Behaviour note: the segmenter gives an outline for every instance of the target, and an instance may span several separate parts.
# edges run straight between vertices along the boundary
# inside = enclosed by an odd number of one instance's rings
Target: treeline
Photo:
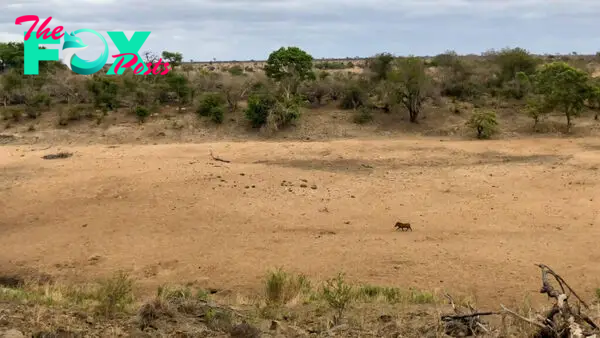
[[[192,109],[200,118],[208,118],[217,123],[223,123],[227,114],[239,110],[238,103],[248,101],[244,113],[251,127],[277,131],[300,117],[301,108],[313,108],[334,102],[339,108],[355,111],[355,123],[368,123],[376,111],[405,114],[412,123],[419,122],[424,105],[440,103],[443,98],[454,103],[470,102],[476,107],[467,123],[480,138],[491,137],[498,124],[496,113],[485,104],[489,98],[514,102],[516,109],[531,117],[534,127],[546,116],[556,113],[564,116],[567,128],[571,126],[573,119],[586,111],[593,111],[597,120],[600,107],[600,82],[592,76],[593,69],[570,64],[563,60],[546,60],[520,48],[492,51],[477,59],[462,57],[451,51],[427,59],[416,57],[400,57],[387,53],[378,54],[367,60],[360,73],[343,70],[355,66],[350,62],[316,62],[311,55],[296,47],[284,47],[272,52],[262,68],[234,66],[219,71],[213,67],[198,69],[182,62],[183,56],[179,53],[163,52],[161,57],[176,68],[166,75],[133,75],[130,70],[120,76],[108,76],[100,72],[90,76],[76,75],[59,62],[41,62],[40,75],[23,76],[22,43],[0,44],[0,98],[2,102],[2,114],[5,120],[34,119],[48,111],[59,111],[59,125],[86,118],[100,119],[111,112],[126,111],[137,116],[141,122],[165,105],[175,105],[182,114]],[[158,57],[146,52],[145,61],[155,61]]]

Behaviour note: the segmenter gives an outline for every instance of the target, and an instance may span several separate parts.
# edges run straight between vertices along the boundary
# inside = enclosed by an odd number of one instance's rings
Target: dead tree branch
[[[232,162],[230,160],[226,160],[218,157],[216,157],[213,155],[212,148],[210,151],[210,155],[213,160],[223,162],[228,163]]]

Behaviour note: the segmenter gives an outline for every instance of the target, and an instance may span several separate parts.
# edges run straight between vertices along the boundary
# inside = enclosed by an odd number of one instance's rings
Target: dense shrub
[[[346,87],[342,93],[340,104],[340,108],[345,109],[356,109],[365,105],[368,99],[368,95],[364,88],[357,83],[353,83]]]
[[[255,93],[250,96],[248,100],[248,105],[245,111],[245,117],[250,121],[252,128],[257,128],[261,127],[266,124],[269,113],[276,103],[275,97],[265,93]]]
[[[115,76],[98,75],[94,74],[88,81],[88,89],[92,96],[94,105],[99,108],[105,111],[113,110],[119,107],[118,99],[119,87]]]
[[[496,113],[492,111],[480,111],[478,110],[473,113],[470,118],[466,123],[468,127],[476,131],[477,138],[482,139],[487,139],[497,132],[497,127],[498,125]]]
[[[140,122],[145,122],[145,121],[150,115],[150,110],[147,108],[143,106],[139,106],[135,108],[135,113],[137,117]]]
[[[216,123],[222,123],[224,119],[225,99],[221,93],[208,92],[202,95],[200,99],[196,110],[198,115],[204,117],[210,117],[211,120]]]

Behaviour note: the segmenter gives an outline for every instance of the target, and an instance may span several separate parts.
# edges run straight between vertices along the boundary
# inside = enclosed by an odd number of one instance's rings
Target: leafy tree
[[[588,99],[588,103],[591,109],[593,109],[595,113],[594,118],[595,120],[599,120],[600,110],[600,81],[599,79],[595,79],[591,82],[590,86],[590,90]]]
[[[442,95],[465,100],[471,98],[477,97],[481,94],[481,90],[478,85],[474,80],[475,74],[472,68],[464,61],[460,59],[456,52],[452,51],[447,51],[434,57],[431,63],[439,68],[440,88]]]
[[[496,53],[492,52],[494,54],[494,61],[500,68],[498,76],[500,81],[503,83],[516,79],[517,73],[522,72],[527,75],[535,74],[539,61],[536,57],[532,55],[526,50],[522,48],[517,47],[515,48],[505,48]]]
[[[168,62],[172,68],[171,69],[178,66],[182,63],[183,59],[183,55],[179,52],[175,52],[163,51],[162,53],[162,57],[164,61]]]
[[[22,72],[24,67],[24,42],[12,42],[4,43],[0,42],[0,73],[10,69],[16,69]],[[40,61],[40,75],[49,71],[59,69],[66,69],[65,65],[58,61]],[[47,49],[44,46],[40,46],[39,49]]]
[[[540,120],[552,112],[553,108],[554,107],[550,106],[543,96],[538,94],[539,95],[532,95],[528,98],[526,106],[525,111],[534,121],[534,125],[533,126],[534,130],[535,130]]]
[[[408,109],[410,122],[416,123],[423,104],[428,95],[428,91],[430,88],[431,80],[430,76],[426,73],[426,68],[423,60],[417,57],[411,56],[410,57],[398,59],[393,70],[388,75],[389,80],[394,83],[395,91],[395,101],[402,104]]]
[[[376,81],[381,81],[386,80],[393,65],[393,62],[395,58],[392,54],[388,53],[381,53],[377,54],[369,60],[367,64],[368,68],[373,74],[372,80]]]
[[[14,68],[20,69],[24,67],[24,44],[15,42],[9,42],[7,43],[0,43],[0,72],[4,72],[4,71],[9,69]]]
[[[296,78],[301,81],[314,77],[314,73],[312,72],[313,62],[313,57],[309,54],[297,47],[282,47],[270,54],[265,66],[264,69],[267,76],[277,81],[280,81],[286,78]]]
[[[173,92],[176,95],[178,107],[178,111],[181,112],[183,106],[187,101],[189,97],[190,91],[189,83],[187,78],[182,74],[170,72],[165,75],[167,85],[172,93]]]
[[[555,62],[544,65],[537,73],[534,78],[535,88],[536,93],[540,95],[544,101],[544,105],[549,109],[561,111],[567,117],[567,128],[570,129],[572,122],[572,118],[579,115],[583,109],[586,99],[590,97],[591,88],[588,82],[589,78],[587,73],[581,70],[574,68],[563,62]]]

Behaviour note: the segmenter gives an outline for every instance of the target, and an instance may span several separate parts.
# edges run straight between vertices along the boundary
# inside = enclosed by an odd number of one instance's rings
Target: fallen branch
[[[457,315],[442,315],[441,318],[442,321],[447,321],[463,319],[471,318],[481,316],[497,315],[501,313],[495,312],[476,312],[471,314]]]
[[[507,308],[503,305],[501,303],[501,308],[507,313],[518,319],[522,320],[526,322],[539,327],[546,330],[547,326],[537,322],[525,317],[520,315],[513,311]]]
[[[569,291],[571,293],[589,310],[589,307],[575,292],[566,282],[563,278],[546,265],[542,264],[536,264],[542,271],[542,278],[543,286],[539,293],[546,293],[551,297],[557,299],[560,294],[555,290],[552,287],[549,283],[547,278],[547,274],[552,275],[557,281],[562,290],[562,294],[565,294],[565,290],[564,287],[566,287]]]
[[[213,160],[227,163],[229,163],[232,161],[227,160],[217,157],[214,156],[211,148],[210,153],[210,155]]]

